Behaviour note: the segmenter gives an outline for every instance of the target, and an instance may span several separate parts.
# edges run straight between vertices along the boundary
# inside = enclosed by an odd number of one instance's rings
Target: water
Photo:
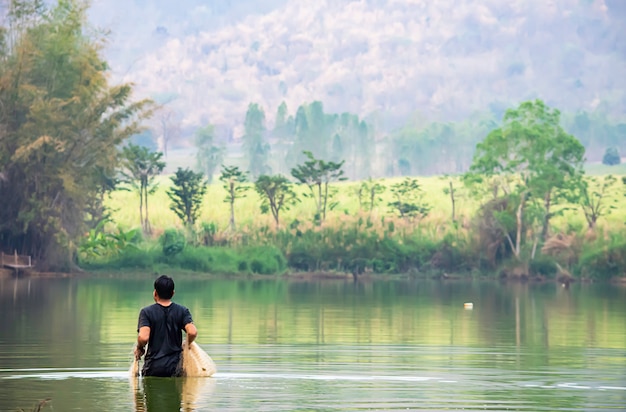
[[[591,411],[626,410],[626,287],[613,285],[573,285],[567,289],[554,284],[514,285],[492,282],[370,281],[357,284],[342,281],[208,280],[178,276],[174,300],[189,307],[199,330],[198,344],[217,362],[218,373],[210,379],[129,379],[128,371],[139,309],[151,302],[151,278],[45,279],[0,279],[0,411],[32,410],[38,401],[50,399],[42,411],[206,411],[210,410],[255,411],[459,410],[518,411]],[[464,310],[464,302],[473,302],[474,310]]]

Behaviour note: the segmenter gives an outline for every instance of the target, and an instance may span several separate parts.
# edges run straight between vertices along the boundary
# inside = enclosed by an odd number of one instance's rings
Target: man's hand
[[[136,359],[139,360],[145,353],[145,347],[143,347],[135,346],[134,353]]]

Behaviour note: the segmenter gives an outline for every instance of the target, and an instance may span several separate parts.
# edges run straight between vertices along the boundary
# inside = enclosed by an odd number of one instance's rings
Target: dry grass
[[[334,210],[327,212],[327,224],[336,227],[359,218],[365,219],[371,215],[371,221],[380,221],[383,217],[388,220],[397,220],[399,225],[404,225],[400,220],[393,219],[394,213],[387,205],[392,199],[389,187],[393,184],[399,182],[401,178],[382,180],[387,189],[372,212],[359,210],[359,202],[356,193],[360,182],[343,182],[332,185],[338,190],[335,199],[338,203]],[[434,233],[443,232],[451,223],[452,207],[449,195],[444,192],[449,182],[439,177],[425,177],[418,180],[425,194],[424,201],[432,207],[429,215],[419,223],[420,227],[429,229]],[[246,197],[235,202],[235,215],[238,231],[252,233],[263,227],[274,228],[274,222],[270,215],[262,215],[259,208],[260,202],[259,196],[252,187],[247,193]],[[210,185],[205,196],[199,221],[216,224],[221,237],[233,236],[227,233],[230,214],[229,205],[224,202],[226,192],[219,182]],[[159,179],[159,187],[149,200],[149,217],[156,236],[160,235],[164,229],[174,227],[181,228],[182,224],[169,208],[170,202],[166,191],[170,184],[170,178],[162,175]],[[137,193],[119,190],[113,193],[106,205],[112,208],[114,221],[125,229],[139,227],[139,198]],[[456,202],[456,217],[462,228],[468,229],[479,206],[478,202],[468,196],[458,179],[454,179],[454,187],[458,190]],[[281,224],[283,228],[296,219],[304,224],[312,221],[315,213],[314,199],[301,197],[301,202],[287,211],[281,212]],[[572,211],[567,211],[564,215],[553,218],[552,223],[558,232],[570,233],[585,231],[586,222],[580,208],[572,207]],[[602,217],[598,223],[599,229],[610,231],[622,227],[626,221],[626,208],[618,200],[617,207],[610,215]],[[612,192],[613,199],[623,200],[621,188]],[[296,189],[299,194],[308,193],[308,188],[301,186]]]

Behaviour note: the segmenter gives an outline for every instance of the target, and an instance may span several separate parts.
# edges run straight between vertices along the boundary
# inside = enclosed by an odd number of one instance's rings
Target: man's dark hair
[[[171,299],[173,295],[175,285],[173,280],[170,276],[162,275],[156,279],[154,283],[154,288],[159,298],[164,299]]]

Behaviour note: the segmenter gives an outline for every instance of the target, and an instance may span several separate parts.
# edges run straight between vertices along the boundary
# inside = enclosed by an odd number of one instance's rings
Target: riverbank
[[[551,278],[543,276],[507,276],[502,273],[498,274],[485,272],[481,274],[427,273],[419,273],[415,271],[404,273],[376,273],[368,272],[357,275],[353,273],[330,271],[315,271],[311,272],[289,271],[280,274],[264,275],[249,273],[211,273],[182,270],[174,268],[161,268],[161,270],[153,272],[134,269],[110,271],[106,270],[90,270],[69,272],[46,272],[33,269],[21,271],[17,276],[13,270],[0,269],[0,278],[30,278],[34,279],[47,278],[90,278],[119,280],[126,279],[138,279],[153,280],[157,275],[165,274],[175,277],[189,280],[216,279],[246,280],[253,281],[265,280],[316,281],[368,282],[382,280],[417,280],[432,280],[444,282],[483,281],[490,281],[502,283],[520,284],[529,283],[535,284],[542,283],[555,283],[567,286],[573,283],[589,284],[594,283],[605,283],[626,286],[626,276],[614,276],[605,280],[597,280],[590,278]]]

